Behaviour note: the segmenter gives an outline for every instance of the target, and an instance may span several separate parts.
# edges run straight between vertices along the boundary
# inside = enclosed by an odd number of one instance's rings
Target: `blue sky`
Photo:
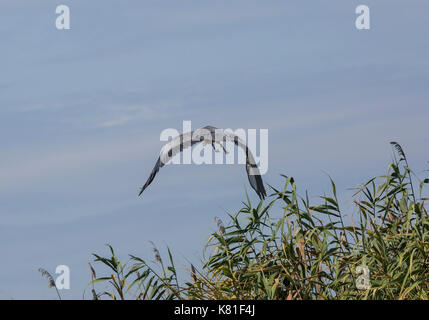
[[[308,189],[313,200],[321,193],[329,191],[328,173],[333,177],[345,199],[349,189],[373,175],[384,173],[391,156],[390,140],[402,143],[416,172],[427,169],[427,122],[429,114],[429,44],[427,40],[429,4],[424,1],[363,0],[359,1],[258,1],[254,0],[178,1],[101,1],[65,0],[59,1],[1,0],[0,34],[2,41],[0,53],[0,251],[2,255],[0,278],[0,299],[55,299],[56,295],[37,271],[40,266],[54,273],[56,265],[67,264],[71,271],[71,289],[60,292],[64,298],[80,298],[90,279],[87,264],[93,252],[107,253],[104,243],[111,243],[123,259],[129,254],[152,257],[150,240],[157,244],[162,253],[170,245],[183,271],[187,259],[198,264],[206,239],[216,227],[213,218],[217,216],[226,221],[226,213],[238,210],[248,181],[242,166],[171,166],[164,168],[141,198],[137,194],[153,166],[162,145],[158,137],[165,128],[181,129],[183,120],[191,120],[194,129],[208,124],[223,128],[267,128],[269,132],[269,169],[263,180],[273,185],[282,184],[280,173],[294,176],[301,190]],[[371,8],[371,30],[360,31],[355,28],[355,7],[364,3]],[[55,7],[60,4],[69,5],[71,12],[71,30],[58,31],[55,27]]]

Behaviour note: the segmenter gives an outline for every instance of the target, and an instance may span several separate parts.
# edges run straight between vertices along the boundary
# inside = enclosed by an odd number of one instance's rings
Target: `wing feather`
[[[147,187],[151,184],[159,170],[163,165],[163,164],[161,161],[160,157],[159,157],[149,177],[139,193],[139,197]]]
[[[159,171],[159,169],[163,167],[170,160],[176,155],[181,152],[185,149],[191,146],[204,140],[203,135],[196,140],[193,140],[194,132],[188,132],[178,136],[174,138],[163,146],[161,150],[160,155],[151,173],[146,182],[141,189],[139,193],[139,197],[143,193],[146,188],[150,185]]]
[[[260,172],[256,163],[254,159],[253,155],[248,147],[240,137],[229,132],[225,132],[224,130],[221,130],[223,136],[222,140],[227,141],[231,141],[235,143],[239,147],[243,149],[246,155],[246,171],[250,185],[256,192],[260,199],[264,199],[266,196],[266,192]]]

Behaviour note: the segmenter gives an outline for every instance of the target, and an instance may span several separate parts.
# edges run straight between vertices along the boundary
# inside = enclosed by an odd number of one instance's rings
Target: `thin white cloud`
[[[21,156],[11,157],[5,162],[0,163],[0,191],[3,192],[17,190],[44,183],[48,180],[62,178],[84,172],[93,168],[97,168],[114,164],[125,160],[128,161],[134,159],[143,159],[149,155],[154,157],[160,145],[159,136],[152,136],[149,138],[142,138],[131,140],[103,141],[95,141],[58,150],[46,150],[28,155],[23,159]],[[146,152],[153,149],[154,153]]]
[[[122,126],[134,121],[143,120],[149,120],[162,119],[167,117],[168,115],[164,108],[161,106],[135,105],[130,105],[126,106],[116,106],[110,109],[113,114],[110,119],[104,120],[100,120],[96,125],[96,127],[113,127]]]
[[[147,119],[145,115],[140,114],[136,114],[138,115],[120,116],[115,118],[111,120],[105,121],[98,124],[97,123],[97,127],[115,127],[124,125],[131,121],[141,119]]]

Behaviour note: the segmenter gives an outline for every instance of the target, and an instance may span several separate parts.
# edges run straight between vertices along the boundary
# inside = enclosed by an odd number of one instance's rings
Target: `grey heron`
[[[235,142],[233,143],[244,150],[246,155],[246,164],[245,166],[249,182],[251,186],[256,192],[260,199],[264,199],[266,196],[266,192],[264,186],[258,167],[250,150],[244,141],[236,135],[227,131],[211,126],[207,126],[196,130],[184,133],[175,137],[163,146],[160,152],[160,155],[151,173],[146,182],[140,190],[139,197],[147,187],[151,184],[159,170],[161,168],[172,158],[180,152],[187,148],[199,143],[203,143],[203,145],[211,144],[211,145],[216,152],[215,144],[219,144],[221,146],[225,153],[227,153],[223,145],[224,140],[225,141]]]

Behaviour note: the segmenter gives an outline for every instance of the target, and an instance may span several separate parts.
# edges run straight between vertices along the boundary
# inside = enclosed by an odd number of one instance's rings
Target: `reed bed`
[[[280,189],[269,185],[270,197],[253,205],[248,197],[239,211],[229,215],[227,224],[215,217],[217,229],[210,237],[204,251],[205,260],[200,269],[191,264],[185,267],[189,274],[183,280],[179,279],[172,253],[168,247],[165,252],[168,259],[162,260],[160,252],[153,243],[154,263],[132,255],[125,263],[120,262],[110,245],[108,258],[94,253],[94,265],[103,264],[112,272],[97,278],[91,265],[93,299],[103,298],[148,300],[153,299],[203,300],[214,299],[265,299],[282,300],[305,299],[428,299],[429,287],[429,220],[424,193],[428,178],[421,180],[410,170],[405,153],[399,144],[391,142],[398,159],[394,157],[385,174],[368,180],[356,189],[352,199],[354,211],[346,222],[344,212],[340,207],[335,183],[331,180],[331,195],[322,195],[316,204],[311,204],[307,195],[298,196],[295,179],[284,175],[284,184]],[[96,286],[101,282],[109,284],[107,290],[96,292]]]

